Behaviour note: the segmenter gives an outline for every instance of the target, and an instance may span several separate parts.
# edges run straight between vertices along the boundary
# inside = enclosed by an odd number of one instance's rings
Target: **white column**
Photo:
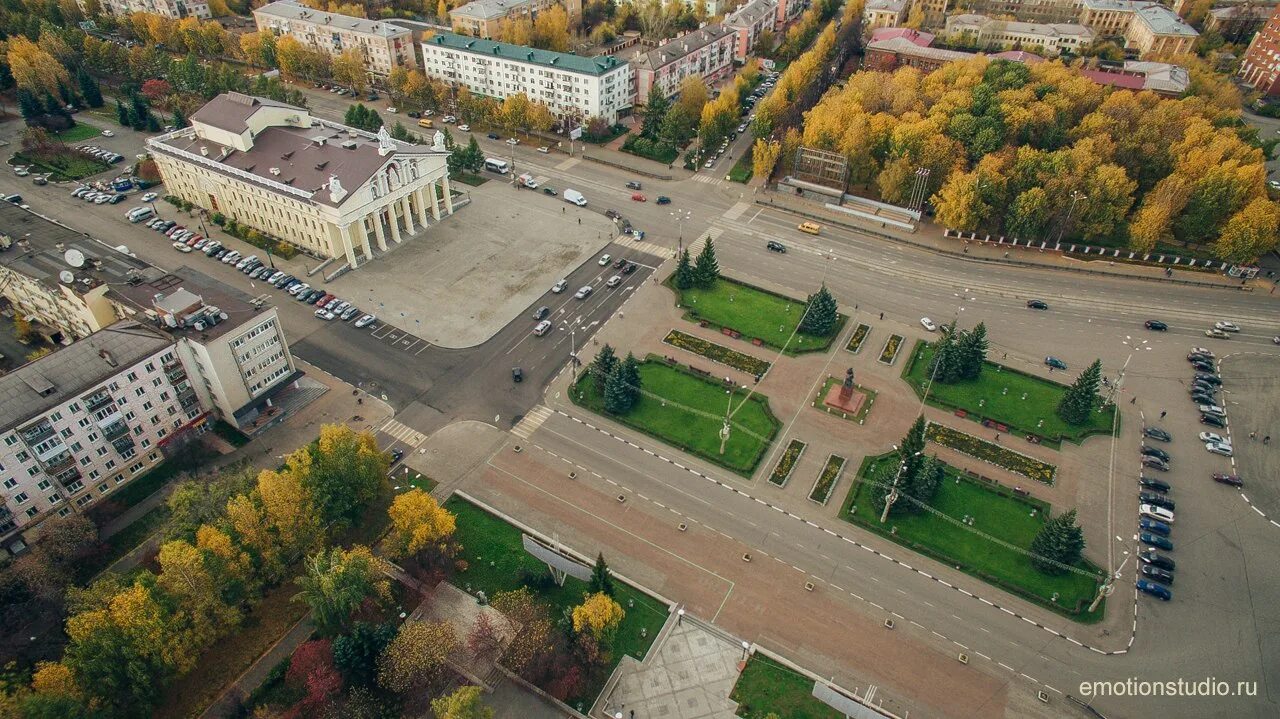
[[[454,211],[453,206],[449,179],[447,174],[442,177],[442,186],[446,211],[447,215],[452,215]]]
[[[374,225],[374,229],[377,245],[382,252],[387,251],[387,247],[384,232],[382,226],[382,211],[380,210],[371,215]]]
[[[334,225],[330,225],[331,230],[331,234],[336,234],[333,245],[344,253],[349,266],[354,270],[357,266],[356,258],[345,227],[341,227]]]
[[[388,217],[392,236],[392,238],[396,244],[402,243],[399,228],[399,224],[396,218],[395,211],[396,202],[386,206],[385,208],[388,213]]]
[[[428,216],[423,188],[421,187],[414,191],[414,200],[417,207],[420,224],[425,228],[428,224]]]
[[[416,234],[415,223],[414,225],[413,214],[409,195],[405,195],[400,202],[405,221],[407,234],[412,235]]]
[[[361,250],[367,260],[371,260],[373,257],[368,237],[368,231],[365,222],[365,217],[354,222],[349,226],[351,231],[358,236],[352,240],[358,239],[360,244]]]
[[[441,216],[439,202],[439,197],[437,191],[437,183],[433,180],[426,188],[430,196],[431,214],[434,220],[439,221]]]

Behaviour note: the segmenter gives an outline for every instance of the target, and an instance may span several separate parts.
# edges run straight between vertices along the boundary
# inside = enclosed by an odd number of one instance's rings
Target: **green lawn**
[[[77,123],[76,125],[65,131],[54,134],[54,137],[64,142],[69,143],[79,142],[100,135],[101,131],[95,126],[85,123]]]
[[[734,389],[732,430],[723,455],[719,452],[721,441],[719,436],[728,399],[725,386],[719,381],[705,379],[660,361],[648,360],[639,367],[643,390],[658,396],[643,396],[627,414],[619,416],[606,413],[593,379],[584,373],[571,397],[575,403],[643,432],[664,442],[726,468],[745,477],[750,477],[764,455],[781,424],[768,408],[767,397],[757,394],[744,404],[746,391]]]
[[[812,696],[813,680],[758,653],[752,655],[734,686],[730,698],[738,703],[737,715],[746,719],[762,719],[771,713],[786,719],[841,719],[841,714]]]
[[[729,173],[729,179],[733,182],[746,183],[753,177],[753,163],[751,157],[751,152],[747,152],[734,164]]]
[[[1038,500],[1009,496],[962,476],[951,467],[931,506],[938,512],[956,520],[952,523],[927,512],[892,516],[883,526],[868,494],[862,492],[864,478],[871,477],[881,464],[898,462],[896,454],[890,453],[865,460],[839,514],[842,518],[886,536],[899,543],[954,566],[959,565],[962,570],[1058,610],[1079,621],[1095,621],[1101,618],[1102,608],[1093,614],[1073,614],[1078,602],[1083,602],[1082,612],[1095,595],[1097,582],[1089,577],[1073,573],[1059,576],[1046,575],[1034,567],[1027,556],[982,536],[979,531],[1016,547],[1028,548],[1043,522],[1048,505]],[[1077,566],[1088,572],[1099,572],[1097,568],[1083,561]],[[973,517],[974,523],[970,529],[959,522],[966,516]],[[1056,605],[1050,600],[1055,591],[1060,595]],[[891,527],[896,527],[896,534],[890,535]]]
[[[758,338],[769,346],[781,349],[797,325],[805,310],[804,302],[773,294],[747,284],[721,277],[711,289],[675,290],[681,307],[687,310],[686,319],[697,322],[704,320],[715,326],[731,328],[741,333],[744,339]],[[826,350],[844,325],[847,319],[842,313],[832,334],[826,338],[798,332],[786,348],[788,354]]]
[[[456,540],[462,545],[457,557],[467,562],[467,569],[456,574],[451,582],[470,591],[483,590],[491,599],[495,593],[519,589],[531,577],[545,576],[548,572],[546,565],[527,554],[522,547],[520,529],[460,498],[452,497],[443,506],[457,516]],[[602,688],[607,676],[624,653],[642,660],[669,615],[667,607],[652,597],[622,582],[615,582],[615,597],[626,613],[615,638],[613,663],[592,675],[583,696],[572,698],[567,703],[574,707],[580,701],[589,707]],[[548,605],[550,617],[553,621],[559,620],[567,609],[581,603],[587,589],[585,582],[569,577],[563,587],[547,582],[543,588],[530,587],[537,597]]]
[[[107,170],[108,164],[68,148],[64,151],[34,155],[26,155],[20,152],[14,154],[12,164],[26,164],[31,166],[34,172],[51,173],[53,181],[76,180]]]
[[[1064,440],[1078,443],[1091,434],[1110,434],[1113,424],[1115,406],[1091,414],[1089,424],[1081,426],[1068,424],[1057,415],[1056,408],[1066,389],[1065,385],[1005,368],[988,360],[978,380],[953,384],[933,383],[928,402],[945,408],[966,410],[970,419],[977,421],[988,418],[1007,425],[1021,435],[1036,434],[1054,443]],[[929,362],[933,352],[933,347],[918,341],[911,361],[904,370],[903,377],[920,395],[929,378]],[[1074,380],[1077,371],[1064,373],[1063,380]],[[1036,426],[1043,419],[1043,426]]]

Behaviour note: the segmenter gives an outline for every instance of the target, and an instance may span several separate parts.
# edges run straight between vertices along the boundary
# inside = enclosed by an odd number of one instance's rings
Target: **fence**
[[[1070,254],[1093,255],[1127,261],[1148,263],[1162,266],[1219,271],[1225,272],[1235,277],[1250,278],[1257,274],[1259,268],[1234,265],[1222,261],[1180,257],[1176,255],[1160,253],[1140,253],[1136,251],[1055,241],[1051,248],[1047,240],[1037,242],[1002,236],[993,238],[989,233],[981,237],[975,232],[965,233],[944,228],[943,236],[973,242],[1039,250],[1051,250]]]

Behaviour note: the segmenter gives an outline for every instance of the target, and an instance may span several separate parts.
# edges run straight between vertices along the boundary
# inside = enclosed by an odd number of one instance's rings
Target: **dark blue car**
[[[1167,588],[1150,580],[1140,579],[1136,583],[1136,588],[1140,591],[1168,602],[1172,596],[1171,591]]]
[[[1143,516],[1140,520],[1140,529],[1165,537],[1169,536],[1171,532],[1170,526],[1162,522]]]
[[[1167,551],[1173,551],[1174,547],[1171,541],[1161,536],[1148,532],[1141,532],[1139,538],[1142,543]]]

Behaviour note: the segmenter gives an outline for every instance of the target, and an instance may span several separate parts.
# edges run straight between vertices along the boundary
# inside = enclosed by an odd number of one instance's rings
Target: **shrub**
[[[730,367],[760,377],[767,372],[772,365],[768,362],[689,334],[673,329],[668,334],[662,342],[694,353]]]

